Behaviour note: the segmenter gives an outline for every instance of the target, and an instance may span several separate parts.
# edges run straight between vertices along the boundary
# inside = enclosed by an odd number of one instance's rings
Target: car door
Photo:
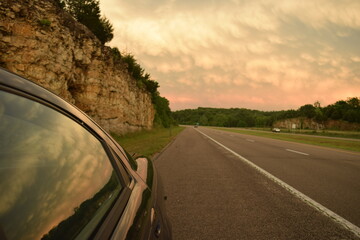
[[[121,164],[117,161],[105,141],[79,119],[64,110],[29,93],[19,91],[2,85],[0,92],[0,208],[0,239],[84,239],[105,236],[109,237],[115,227],[130,196],[130,177]]]

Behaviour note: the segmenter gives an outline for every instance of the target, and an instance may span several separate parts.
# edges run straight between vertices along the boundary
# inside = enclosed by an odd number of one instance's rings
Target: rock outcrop
[[[273,127],[291,129],[306,129],[319,130],[330,129],[334,130],[353,131],[359,131],[360,129],[360,124],[358,123],[352,123],[344,121],[338,120],[327,120],[320,123],[317,122],[312,119],[298,117],[300,118],[293,118],[285,119],[277,121],[273,124]]]
[[[130,77],[126,69],[126,65],[114,59],[111,48],[103,46],[97,38],[84,26],[73,19],[70,15],[59,8],[54,0],[1,0],[0,5],[0,65],[39,84],[77,106],[94,119],[106,130],[121,134],[145,128],[148,129],[152,127],[155,111],[151,101],[151,96],[147,91],[137,86],[136,81]]]

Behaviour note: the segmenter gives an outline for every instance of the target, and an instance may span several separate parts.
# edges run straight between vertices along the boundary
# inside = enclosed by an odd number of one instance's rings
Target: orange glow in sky
[[[160,94],[169,99],[171,110],[202,107],[234,107],[264,110],[277,110],[296,109],[305,104],[311,104],[318,100],[324,106],[349,97],[360,97],[360,1],[356,0],[339,1],[335,0],[298,1],[286,0],[205,0],[155,0],[151,1],[137,0],[130,1],[122,0],[100,0],[102,13],[111,21],[115,29],[115,36],[109,45],[118,47],[120,51],[134,54],[140,64],[160,85]]]

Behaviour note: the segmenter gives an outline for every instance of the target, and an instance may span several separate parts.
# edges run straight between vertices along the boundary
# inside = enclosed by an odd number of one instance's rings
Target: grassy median
[[[295,134],[287,133],[278,133],[258,131],[253,130],[239,129],[224,128],[220,128],[212,127],[215,129],[249,135],[259,136],[264,137],[287,141],[296,142],[315,145],[320,146],[340,149],[353,151],[360,152],[360,141],[356,140],[346,139],[340,139],[324,137],[316,136],[318,137],[311,136],[307,136]]]
[[[336,137],[345,138],[360,139],[360,131],[350,131],[330,130],[316,130],[318,131],[307,129],[281,129],[281,132],[285,133],[298,134],[312,135],[317,136],[321,136]],[[264,128],[254,127],[248,129],[253,130],[257,130],[271,132],[271,128]]]
[[[165,128],[157,128],[150,130],[144,130],[139,132],[131,133],[121,136],[113,133],[111,134],[116,141],[132,155],[134,154],[139,155],[146,156],[151,158],[157,153],[158,153],[172,141],[176,136],[178,134],[184,129],[184,127],[176,126],[177,127]]]

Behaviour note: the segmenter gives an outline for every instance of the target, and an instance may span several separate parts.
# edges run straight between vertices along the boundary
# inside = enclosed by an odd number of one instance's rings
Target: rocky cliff
[[[274,127],[290,129],[310,129],[317,130],[330,129],[334,130],[353,131],[359,131],[360,129],[360,124],[358,123],[350,123],[345,121],[337,120],[330,120],[324,121],[321,123],[317,122],[312,119],[306,118],[288,118],[290,119],[285,119],[277,121],[273,124]]]
[[[0,65],[39,84],[77,106],[99,123],[104,129],[122,134],[131,131],[152,127],[154,116],[154,110],[149,93],[138,87],[135,81],[128,73],[125,65],[113,58],[111,48],[102,46],[95,36],[84,26],[78,23],[68,14],[58,7],[53,0],[1,0],[0,5]]]

